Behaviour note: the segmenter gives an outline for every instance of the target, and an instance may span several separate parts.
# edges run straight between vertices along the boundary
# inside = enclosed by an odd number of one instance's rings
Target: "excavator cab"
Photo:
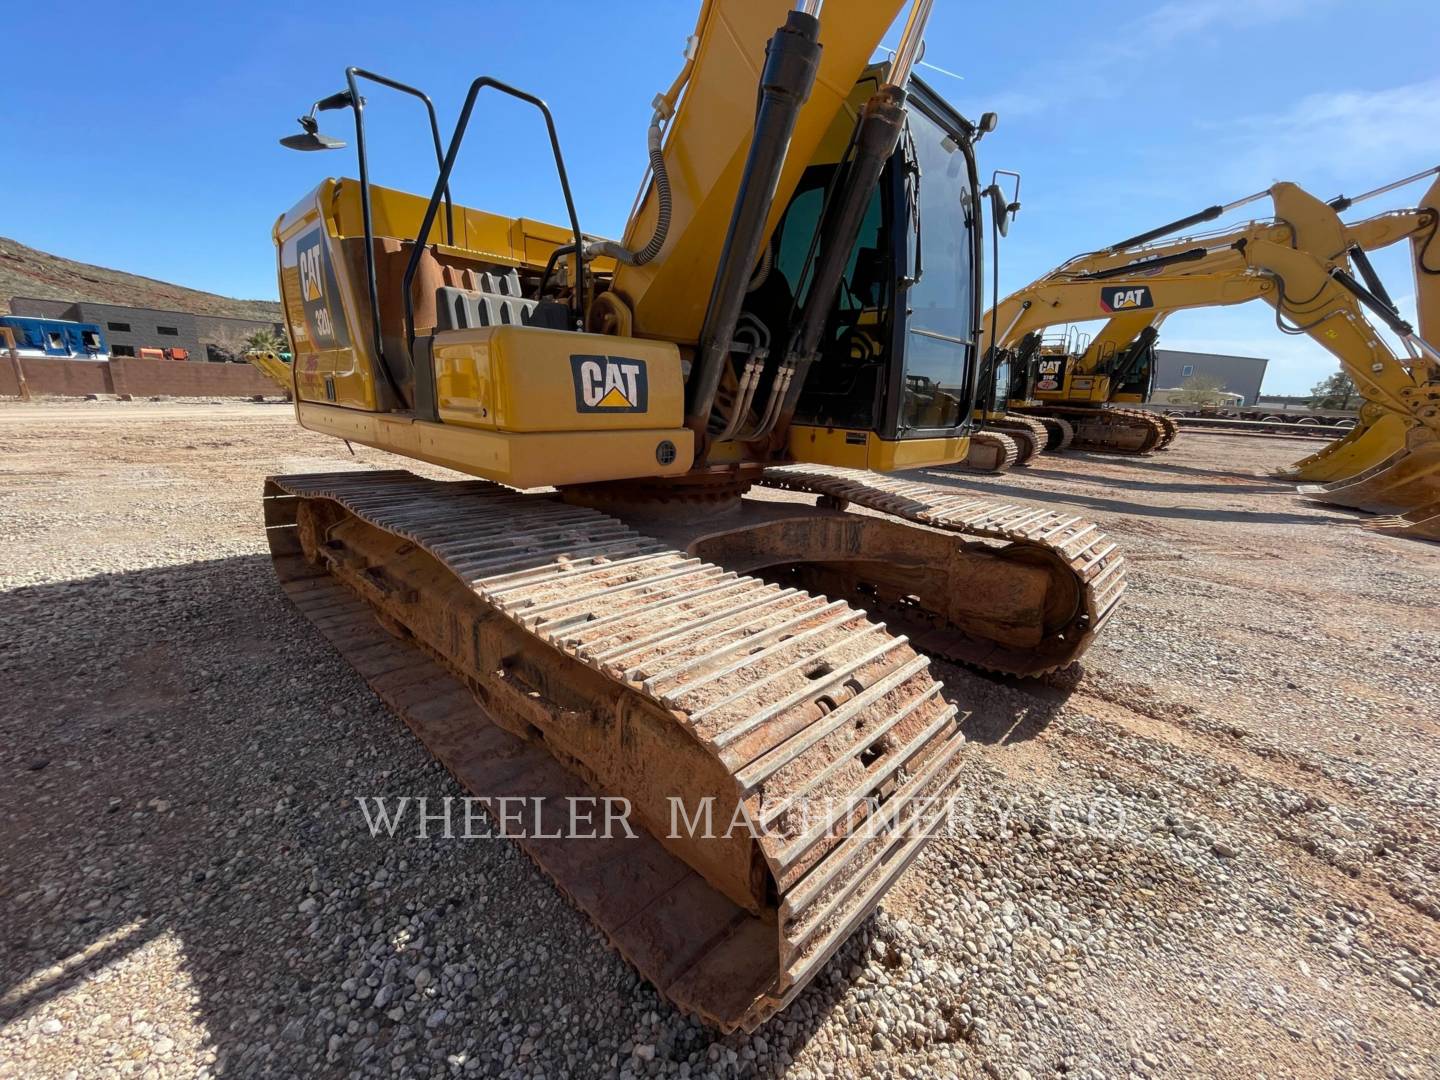
[[[822,338],[822,351],[801,390],[788,446],[795,460],[889,468],[919,452],[953,457],[952,447],[969,432],[976,386],[976,327],[982,304],[980,285],[983,233],[978,227],[977,170],[973,146],[976,129],[918,78],[911,78],[907,127],[867,206]],[[811,285],[808,270],[835,163],[816,163],[806,169],[771,241],[769,272],[758,275],[745,306],[745,316],[761,324],[769,341],[781,339]],[[872,75],[857,83],[856,98],[861,103],[878,84]],[[835,131],[830,144],[849,133]]]

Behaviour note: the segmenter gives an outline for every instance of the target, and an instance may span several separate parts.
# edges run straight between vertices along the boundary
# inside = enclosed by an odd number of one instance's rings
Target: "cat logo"
[[[301,296],[308,338],[321,350],[349,347],[348,336],[343,319],[337,321],[328,303],[328,297],[336,295],[337,289],[332,269],[327,257],[321,228],[316,228],[297,242],[296,254]]]
[[[321,248],[317,245],[305,251],[300,257],[299,265],[303,299],[308,303],[323,301],[324,297],[321,282]]]
[[[576,411],[583,413],[644,413],[648,407],[648,384],[645,361],[619,356],[575,354],[570,357],[574,386]]]
[[[1105,313],[1152,308],[1154,305],[1149,288],[1145,286],[1117,286],[1115,287],[1102,287],[1100,297],[1100,308]]]
[[[1036,366],[1037,379],[1034,389],[1044,392],[1052,392],[1060,390],[1064,382],[1067,358],[1063,357],[1041,359]]]

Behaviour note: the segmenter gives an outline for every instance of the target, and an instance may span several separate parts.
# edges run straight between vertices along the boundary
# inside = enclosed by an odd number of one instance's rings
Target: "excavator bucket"
[[[1406,418],[1392,413],[1385,413],[1371,423],[1363,422],[1340,439],[1290,465],[1275,470],[1271,475],[1278,479],[1321,485],[1342,483],[1389,464],[1405,448],[1407,432],[1414,424]]]
[[[1440,504],[1440,442],[1424,429],[1414,428],[1408,445],[1379,464],[1354,476],[1328,484],[1300,485],[1297,491],[1305,497],[1329,504],[1351,507],[1372,513],[1405,514]]]
[[[1392,531],[1405,536],[1440,541],[1440,501],[1408,514],[1387,516],[1363,522],[1364,527],[1379,531]]]

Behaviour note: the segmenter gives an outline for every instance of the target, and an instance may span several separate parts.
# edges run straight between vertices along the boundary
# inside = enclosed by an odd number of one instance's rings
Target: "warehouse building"
[[[160,349],[169,357],[195,361],[225,359],[224,353],[235,353],[245,337],[257,331],[266,330],[284,336],[281,322],[195,314],[179,311],[126,306],[84,301],[75,302],[25,297],[12,297],[9,304],[13,315],[97,324],[103,330],[112,356],[127,357],[142,355],[141,349]]]
[[[1220,389],[1243,396],[1245,404],[1255,404],[1259,397],[1268,359],[1262,358],[1164,349],[1156,349],[1157,365],[1154,386],[1156,390],[1182,388],[1190,378],[1199,377],[1213,379],[1221,384]]]

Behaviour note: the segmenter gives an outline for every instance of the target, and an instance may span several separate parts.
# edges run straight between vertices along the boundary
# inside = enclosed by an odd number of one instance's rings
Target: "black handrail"
[[[583,299],[585,291],[585,265],[583,255],[583,239],[552,115],[547,105],[542,99],[487,76],[481,76],[471,84],[423,219],[402,282],[403,299],[406,319],[407,341],[412,357],[415,337],[414,306],[411,287],[443,194],[446,189],[479,92],[489,87],[538,107],[544,117],[565,201],[576,248],[576,282],[572,307],[577,327],[583,317]]]
[[[417,88],[355,66],[346,68],[349,105],[354,112],[368,291],[372,325],[372,342],[377,361],[396,398],[404,405],[403,396],[384,356],[374,245],[373,216],[364,123],[365,100],[359,93],[356,79],[364,79],[419,99],[424,105],[428,115],[438,168],[443,165],[443,152],[436,111],[430,97]],[[454,244],[454,225],[453,204],[447,182],[444,187],[444,197],[447,209],[447,243]]]

